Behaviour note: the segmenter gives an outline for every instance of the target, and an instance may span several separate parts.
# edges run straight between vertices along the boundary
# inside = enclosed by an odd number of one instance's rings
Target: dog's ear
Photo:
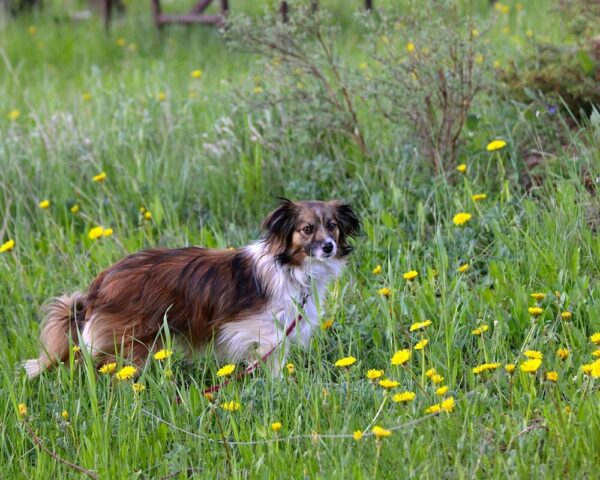
[[[277,209],[270,213],[263,222],[261,228],[266,234],[266,240],[277,250],[285,250],[291,241],[295,226],[296,221],[297,209],[296,205],[291,200],[284,198],[280,198],[280,204]]]
[[[339,232],[339,236],[338,243],[340,256],[345,256],[352,252],[353,248],[347,242],[350,237],[355,237],[359,235],[361,230],[361,222],[351,205],[342,202],[334,201],[335,215],[338,224]]]

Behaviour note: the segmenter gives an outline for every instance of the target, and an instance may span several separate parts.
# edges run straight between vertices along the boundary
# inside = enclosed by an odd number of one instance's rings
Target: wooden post
[[[373,10],[373,0],[365,0],[365,6],[366,10],[370,11]]]
[[[158,28],[162,27],[161,14],[161,9],[160,0],[151,0],[151,2],[152,12],[155,24]]]
[[[228,15],[229,11],[229,4],[228,0],[221,0],[221,13],[223,17],[226,17]]]
[[[282,17],[282,21],[285,23],[289,22],[288,21],[288,16],[289,8],[287,2],[284,0],[280,2],[280,13]]]
[[[110,29],[110,25],[112,16],[113,4],[113,0],[103,0],[102,3],[102,12],[104,23],[105,30],[107,31]]]
[[[316,13],[318,11],[319,7],[319,1],[317,0],[311,0],[311,9],[313,13]]]

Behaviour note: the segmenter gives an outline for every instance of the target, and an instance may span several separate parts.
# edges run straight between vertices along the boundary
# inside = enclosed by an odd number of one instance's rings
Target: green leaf
[[[595,72],[595,67],[594,63],[586,51],[580,50],[577,54],[580,64],[582,68],[586,75],[591,75]]]

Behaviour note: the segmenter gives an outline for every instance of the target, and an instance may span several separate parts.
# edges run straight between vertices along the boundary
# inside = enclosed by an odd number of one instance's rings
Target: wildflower
[[[347,357],[345,357],[340,359],[336,361],[334,365],[339,368],[348,367],[354,364],[357,360],[355,357],[351,356]]]
[[[28,411],[26,404],[22,403],[20,403],[19,402],[18,407],[19,416],[23,418],[24,417],[27,415]]]
[[[516,365],[514,364],[506,364],[504,368],[505,370],[508,374],[512,374],[515,370],[516,369]]]
[[[136,374],[137,372],[137,368],[133,366],[125,366],[118,371],[115,376],[118,380],[127,380],[133,378]]]
[[[441,405],[439,404],[435,404],[425,409],[425,413],[428,414],[435,414],[440,412],[441,410]]]
[[[105,237],[109,237],[113,234],[113,230],[112,228],[108,228],[103,230],[103,236]]]
[[[68,421],[69,417],[69,414],[67,410],[63,410],[61,414],[62,418],[66,421]]]
[[[224,377],[228,376],[232,374],[236,368],[237,367],[233,364],[227,364],[219,369],[216,373],[217,377]]]
[[[398,393],[393,396],[392,399],[395,403],[407,403],[415,399],[417,395],[413,392],[409,391],[405,391],[405,392]]]
[[[596,345],[600,345],[600,332],[593,333],[590,337],[591,342],[595,344]]]
[[[600,358],[600,349],[596,349],[593,353],[592,351],[592,356],[598,358]]]
[[[143,215],[144,219],[148,221],[152,220],[152,213],[150,211],[146,210]]]
[[[473,37],[477,37],[479,36],[479,32],[478,29],[474,28],[471,31],[472,38]]]
[[[11,121],[15,121],[21,116],[21,112],[17,109],[12,109],[8,114],[8,119]]]
[[[391,295],[391,290],[388,288],[382,288],[378,290],[378,292],[381,296],[388,297]]]
[[[89,102],[92,98],[92,94],[89,92],[84,92],[81,96],[82,101],[87,102]]]
[[[533,350],[528,350],[524,352],[524,354],[525,356],[530,359],[537,359],[541,360],[543,359],[543,355],[541,352]]]
[[[444,377],[436,373],[430,378],[433,383],[437,385],[438,384],[442,383],[444,381]]]
[[[202,70],[198,69],[191,71],[191,76],[196,79],[200,79],[201,78],[203,74]]]
[[[74,354],[78,353],[81,349],[80,347],[75,345],[75,346],[72,347],[72,350]]]
[[[475,375],[482,373],[486,371],[494,370],[500,367],[502,365],[499,363],[484,363],[473,368],[472,371]]]
[[[359,64],[359,69],[364,71],[368,69],[368,64],[365,62]]]
[[[146,389],[145,385],[138,383],[133,383],[132,386],[133,391],[137,394],[142,392]]]
[[[363,434],[361,430],[357,430],[353,432],[353,438],[355,441],[359,441],[363,438]]]
[[[572,317],[572,313],[573,312],[565,311],[561,313],[561,316],[562,320],[570,320]]]
[[[381,265],[377,265],[373,270],[372,272],[374,275],[378,275],[382,273],[382,267]]]
[[[164,360],[168,358],[173,354],[172,350],[166,349],[161,349],[154,354],[153,358],[160,361]]]
[[[384,374],[384,370],[369,369],[366,375],[369,380],[375,380],[382,377]]]
[[[416,350],[422,350],[426,347],[428,343],[428,339],[423,339],[417,343],[414,348]]]
[[[448,413],[450,413],[454,410],[455,406],[455,400],[453,397],[449,397],[442,401],[440,405],[442,410]]]
[[[560,360],[564,360],[568,357],[570,353],[568,349],[564,348],[559,348],[556,353]]]
[[[415,50],[415,45],[411,42],[410,41],[407,45],[406,49],[408,53],[413,53]]]
[[[92,181],[98,183],[100,183],[104,181],[107,177],[106,171],[105,173],[104,171],[92,177]]]
[[[495,60],[493,63],[494,68],[496,69],[500,68],[501,64],[499,60]]]
[[[95,240],[99,238],[103,235],[104,229],[102,226],[96,226],[90,230],[88,234],[88,238],[92,240]]]
[[[441,396],[443,396],[448,392],[449,388],[448,386],[443,386],[436,389],[436,395]]]
[[[30,25],[28,28],[28,33],[33,36],[34,35],[37,33],[37,27],[34,25]]]
[[[9,240],[1,245],[0,246],[0,253],[3,253],[11,251],[14,247],[15,245],[15,241],[12,239]]]
[[[532,38],[534,34],[532,30],[528,29],[525,33],[526,37],[531,38]]]
[[[487,194],[483,193],[478,193],[480,194],[475,194],[471,196],[471,197],[474,202],[481,201],[487,199]]]
[[[486,149],[491,152],[492,151],[496,151],[501,149],[504,148],[507,144],[505,141],[501,140],[494,140],[487,145]]]
[[[546,373],[546,380],[556,383],[558,379],[558,373],[555,371],[550,371]]]
[[[426,328],[432,324],[431,320],[424,320],[426,321],[413,323],[410,328],[410,332],[417,330],[422,330]]]
[[[295,372],[295,367],[293,363],[289,363],[285,366],[287,370],[289,375],[293,375]]]
[[[425,374],[430,380],[436,373],[436,369],[434,368],[430,368],[432,369],[427,370]]]
[[[487,331],[489,330],[489,326],[485,324],[484,324],[471,331],[471,333],[474,335],[481,335]]]
[[[321,329],[324,331],[332,328],[334,321],[332,318],[325,321],[321,324]]]
[[[212,403],[214,400],[214,395],[212,393],[208,392],[206,393],[204,393],[204,398],[208,401]]]
[[[282,428],[282,423],[280,422],[273,422],[271,425],[271,430],[276,433],[280,431]]]
[[[75,214],[79,212],[80,208],[79,204],[73,204],[75,205],[71,206],[70,211],[71,213]]]
[[[116,42],[116,44],[120,47],[125,47],[127,42],[126,42],[125,38],[121,37],[119,37]]]
[[[167,96],[165,92],[159,92],[157,96],[157,100],[160,102],[162,102],[166,100],[167,98]]]
[[[539,302],[540,301],[544,300],[546,296],[546,294],[541,292],[538,292],[530,294],[531,298],[532,298]]]
[[[538,370],[541,365],[542,361],[538,359],[533,358],[535,359],[530,359],[525,361],[520,365],[520,369],[524,372],[530,373],[534,373]]]
[[[116,368],[117,364],[116,362],[111,362],[113,363],[107,363],[100,367],[99,372],[102,374],[110,374],[114,372]]]
[[[543,313],[543,309],[539,307],[535,306],[537,307],[529,307],[528,310],[529,314],[534,317],[536,317],[542,314]]]
[[[467,271],[468,270],[470,265],[467,263],[468,264],[464,264],[458,267],[458,269],[457,269],[459,273],[463,273]]]
[[[50,206],[50,201],[46,199],[40,202],[39,203],[39,208],[44,209],[48,209]]]
[[[259,86],[255,86],[253,90],[254,94],[259,95],[259,94],[263,93],[263,88]]]
[[[376,438],[379,439],[391,436],[392,432],[379,426],[375,426],[371,429]]]
[[[472,216],[471,214],[463,212],[460,212],[455,215],[454,216],[452,220],[455,225],[460,226],[464,225],[465,224],[469,221],[471,220]]]
[[[410,281],[417,277],[419,272],[412,270],[403,274],[403,278],[408,281]]]
[[[411,351],[407,349],[396,351],[391,360],[391,365],[403,365],[409,361],[412,355]]]
[[[222,406],[223,409],[229,412],[233,412],[237,411],[241,409],[241,405],[239,402],[235,401],[231,401],[229,402],[225,402]]]
[[[600,360],[596,360],[596,361],[592,363],[591,376],[595,378],[600,378]]]
[[[465,163],[461,163],[463,164],[459,164],[456,168],[456,170],[463,174],[466,173],[467,169],[467,167]]]
[[[399,386],[399,382],[388,379],[383,379],[379,381],[379,385],[384,388],[386,389],[390,389],[395,388]]]
[[[474,59],[475,61],[478,65],[482,65],[484,63],[485,57],[481,54],[477,54]]]

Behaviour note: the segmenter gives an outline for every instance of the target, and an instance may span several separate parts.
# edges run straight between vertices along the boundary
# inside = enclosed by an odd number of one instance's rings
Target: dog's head
[[[283,198],[279,206],[264,221],[262,226],[266,233],[266,241],[270,250],[282,264],[301,266],[307,258],[319,261],[326,261],[330,259],[342,259],[352,252],[353,248],[348,243],[349,239],[358,235],[360,231],[361,222],[350,205],[339,201],[332,201],[326,202],[314,201],[293,202]]]

